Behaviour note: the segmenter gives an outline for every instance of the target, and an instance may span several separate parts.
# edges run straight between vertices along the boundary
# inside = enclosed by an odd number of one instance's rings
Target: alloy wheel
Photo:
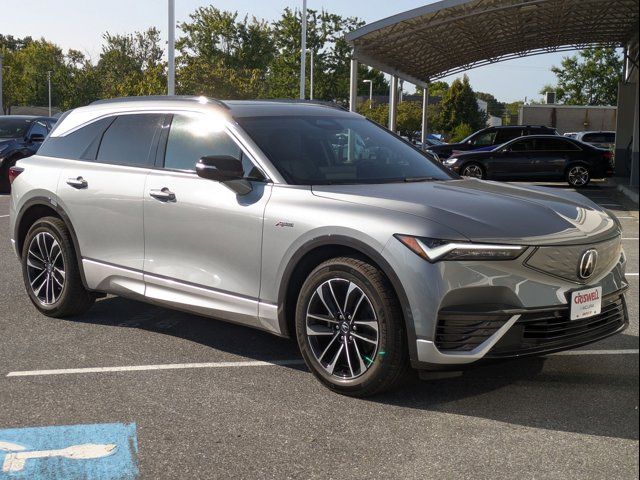
[[[361,288],[351,281],[341,278],[334,278],[326,281],[316,288],[307,307],[306,316],[306,335],[314,357],[326,372],[341,379],[353,379],[365,373],[373,363],[379,348],[379,323],[371,301]]]
[[[55,304],[60,297],[65,285],[65,268],[64,259],[60,245],[53,235],[47,232],[40,232],[33,237],[27,251],[27,274],[31,289],[34,295],[42,304],[47,306]]]
[[[587,184],[589,180],[589,175],[588,171],[585,167],[581,166],[573,166],[569,171],[568,175],[569,183],[574,186],[582,186]]]
[[[462,175],[464,176],[482,179],[483,175],[483,172],[481,167],[477,165],[472,164],[467,166],[463,169]]]

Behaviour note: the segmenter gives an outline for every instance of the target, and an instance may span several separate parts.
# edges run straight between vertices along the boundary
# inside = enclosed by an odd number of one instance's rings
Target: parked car
[[[456,172],[464,176],[482,179],[521,180],[566,180],[572,187],[584,187],[594,178],[603,178],[612,176],[614,171],[613,156],[611,152],[567,137],[552,135],[532,135],[513,140],[490,151],[477,151],[463,153],[445,160],[444,164]]]
[[[55,118],[45,117],[14,115],[0,116],[0,192],[4,193],[8,192],[10,187],[9,178],[9,168],[14,165],[18,159],[27,157],[35,153],[57,120]]]
[[[622,253],[620,224],[606,211],[578,193],[463,179],[390,132],[359,115],[324,105],[278,101],[221,101],[175,97],[103,101],[65,114],[35,156],[20,160],[13,168],[9,232],[21,262],[25,288],[35,307],[50,317],[70,317],[87,311],[98,296],[110,293],[230,321],[296,339],[308,368],[328,388],[347,395],[366,396],[391,388],[410,365],[415,369],[458,367],[486,360],[545,353],[583,345],[623,331],[629,321],[623,297],[626,258]],[[346,137],[363,148],[334,149]]]
[[[476,132],[465,139],[461,142],[433,146],[429,150],[435,154],[442,160],[449,158],[454,153],[486,148],[489,148],[503,144],[511,140],[525,135],[546,134],[557,134],[556,130],[550,127],[542,126],[501,126],[485,128]]]
[[[613,151],[615,148],[615,131],[585,131],[583,132],[576,132],[572,138],[601,148],[605,148]]]

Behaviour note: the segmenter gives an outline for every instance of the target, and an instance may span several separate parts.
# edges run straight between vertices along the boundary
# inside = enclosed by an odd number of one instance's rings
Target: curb
[[[635,204],[638,205],[639,201],[639,196],[638,191],[631,188],[625,185],[618,185],[617,187],[617,191],[621,193],[623,195],[629,200]]]

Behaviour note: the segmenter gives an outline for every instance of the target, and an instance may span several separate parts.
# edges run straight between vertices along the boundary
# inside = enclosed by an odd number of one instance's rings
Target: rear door
[[[260,282],[262,236],[264,210],[271,192],[271,185],[265,182],[265,176],[235,139],[226,125],[211,114],[174,114],[166,140],[166,151],[159,150],[160,167],[149,174],[144,191],[145,245],[144,275],[147,296],[190,310],[248,324],[257,324]],[[199,177],[194,170],[199,158],[209,155],[228,155],[243,161],[245,178],[252,180],[253,191],[245,195],[239,195],[221,183]]]
[[[59,181],[58,196],[71,221],[78,240],[89,287],[108,290],[144,293],[142,274],[144,253],[143,218],[143,194],[146,177],[155,159],[155,151],[165,114],[151,113],[121,115],[103,120],[105,130],[93,140],[81,159],[69,162]],[[126,277],[134,282],[122,281]]]
[[[573,156],[581,150],[573,143],[569,140],[559,136],[548,136],[546,137],[536,137],[533,158],[533,172],[536,177],[543,178],[556,178],[563,177],[566,167]]]

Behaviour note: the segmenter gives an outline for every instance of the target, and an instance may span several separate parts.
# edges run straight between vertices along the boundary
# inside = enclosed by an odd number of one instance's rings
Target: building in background
[[[617,107],[613,106],[581,106],[550,104],[536,104],[534,105],[524,105],[519,108],[518,124],[529,125],[543,125],[553,127],[560,133],[594,130],[603,131],[616,131]]]

